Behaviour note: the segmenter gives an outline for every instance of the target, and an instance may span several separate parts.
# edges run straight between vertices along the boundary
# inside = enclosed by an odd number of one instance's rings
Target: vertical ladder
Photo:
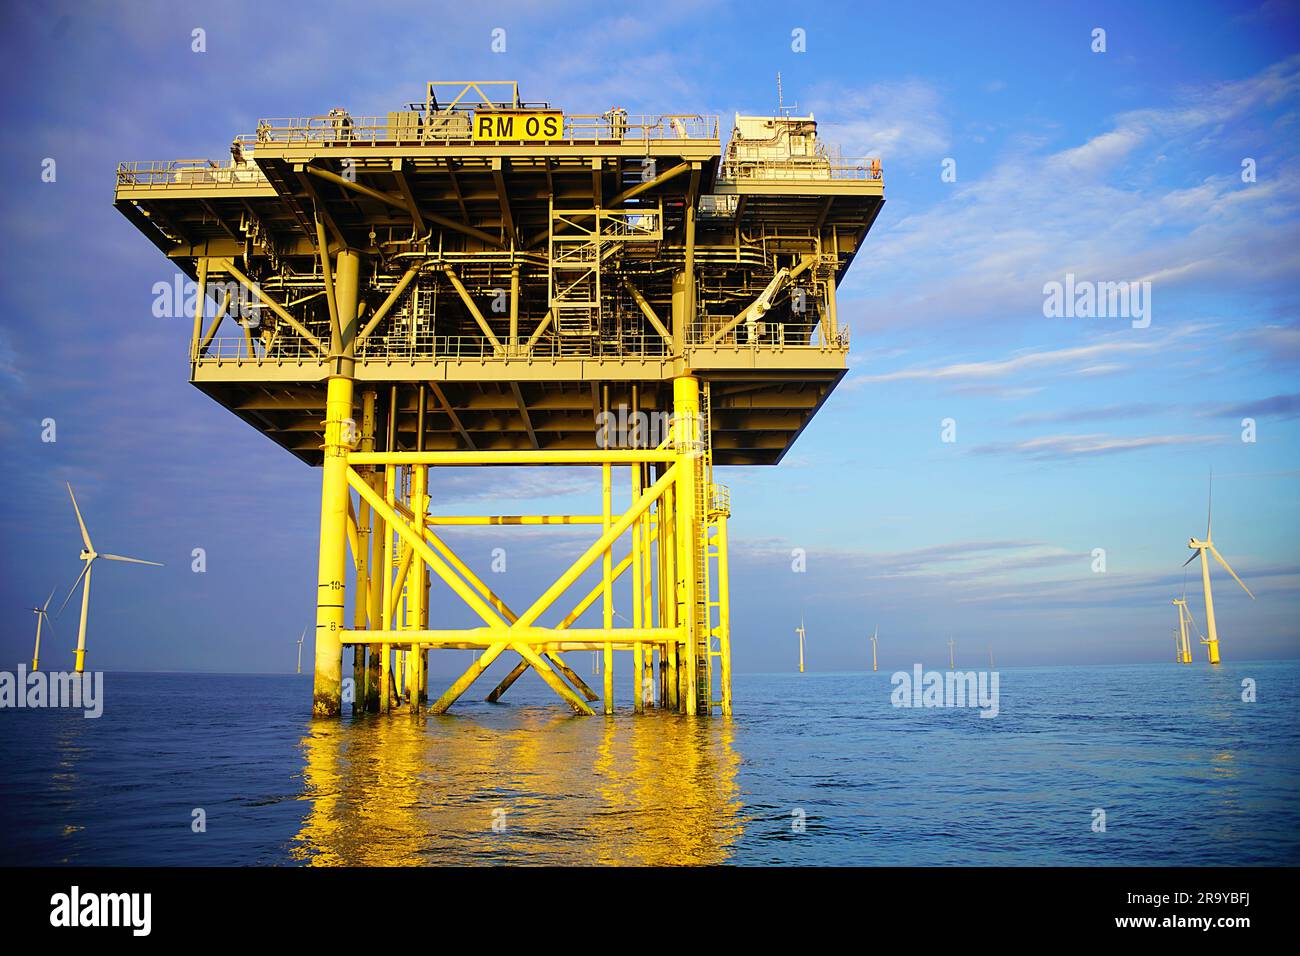
[[[693,521],[696,539],[693,547],[694,559],[695,605],[693,609],[693,619],[695,639],[696,683],[696,714],[711,714],[712,670],[712,604],[710,592],[709,539],[709,516],[712,493],[711,479],[712,475],[710,397],[710,384],[706,381],[701,384],[698,427],[702,453],[694,459],[696,486]]]

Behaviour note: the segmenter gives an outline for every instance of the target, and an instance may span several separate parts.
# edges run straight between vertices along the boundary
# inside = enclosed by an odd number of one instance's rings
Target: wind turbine
[[[1195,552],[1185,563],[1184,567],[1199,555],[1201,565],[1207,623],[1207,637],[1201,641],[1207,645],[1208,660],[1212,664],[1218,664],[1220,660],[1216,623],[1214,611],[1208,559],[1210,554],[1221,564],[1254,601],[1254,595],[1244,584],[1213,545],[1211,533],[1212,523],[1212,474],[1211,472],[1207,509],[1207,536],[1202,540],[1193,537],[1189,538],[1188,547]]]
[[[110,560],[154,566],[163,566],[159,563],[107,553],[98,553],[94,549],[69,482],[67,484],[78,522],[84,546],[80,554],[80,559],[84,561],[85,565],[60,608],[60,613],[67,604],[78,585],[84,580],[75,664],[75,670],[79,675],[84,669],[85,643],[92,567],[94,561],[100,557]]]
[[[873,665],[873,672],[877,672],[877,652],[878,630],[878,624],[871,638]]]
[[[805,629],[802,614],[801,617],[801,625],[795,630],[799,637],[799,672],[803,674],[805,670],[804,661],[804,651]]]
[[[297,662],[297,673],[301,676],[301,665],[302,649],[305,638],[306,627],[304,628],[297,644],[298,653]]]
[[[1191,613],[1188,609],[1184,591],[1184,597],[1173,599],[1172,603],[1177,607],[1179,616],[1179,626],[1176,633],[1178,650],[1177,662],[1185,664],[1192,664],[1192,658],[1187,625],[1191,617]]]
[[[951,637],[948,642],[950,653],[950,670],[955,669],[955,661],[954,648],[955,642]]]
[[[37,622],[35,643],[35,647],[32,662],[32,672],[39,670],[39,655],[42,630],[42,623],[48,623],[48,618],[47,609],[57,588],[51,590],[51,592],[44,605],[38,608],[34,607],[30,609],[37,615]]]
[[[994,669],[993,653],[992,653],[991,644],[989,647],[989,665],[990,671]]]

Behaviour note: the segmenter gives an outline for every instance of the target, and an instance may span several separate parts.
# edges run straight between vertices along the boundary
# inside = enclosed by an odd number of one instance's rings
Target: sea
[[[631,713],[628,687],[608,716],[576,717],[532,674],[518,681],[499,705],[466,696],[446,715],[370,715],[312,719],[310,676],[106,673],[100,718],[72,709],[0,709],[0,863],[5,865],[322,866],[492,865],[1068,865],[1099,866],[1300,864],[1300,662],[1254,662],[1157,665],[999,668],[996,717],[970,706],[900,707],[893,672],[736,674],[731,718]]]

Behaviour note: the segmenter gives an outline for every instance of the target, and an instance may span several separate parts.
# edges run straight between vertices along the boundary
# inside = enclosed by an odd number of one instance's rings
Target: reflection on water
[[[395,865],[488,863],[669,865],[722,863],[729,859],[744,827],[737,777],[740,760],[733,747],[731,721],[660,714],[633,719],[578,718],[541,706],[515,709],[509,723],[485,722],[470,716],[315,721],[301,745],[304,753],[304,797],[311,804],[290,851],[295,859],[318,865]]]
[[[463,699],[453,715],[412,720],[406,715],[312,722],[304,713],[311,676],[109,674],[104,717],[87,721],[78,710],[0,710],[0,865],[42,864],[192,866],[442,863],[844,865],[1295,865],[1300,859],[1300,662],[1242,662],[1211,669],[1173,665],[1008,669],[1001,674],[1001,712],[993,721],[964,710],[893,708],[889,673],[738,675],[736,717],[695,720],[662,714],[572,718],[539,679],[521,678],[508,705]],[[1101,805],[1113,823],[1103,841],[1090,831],[1091,809]],[[1240,699],[1246,677],[1268,690],[1256,703]],[[806,831],[793,828],[794,810],[806,812]],[[206,830],[193,829],[195,810],[205,813]]]

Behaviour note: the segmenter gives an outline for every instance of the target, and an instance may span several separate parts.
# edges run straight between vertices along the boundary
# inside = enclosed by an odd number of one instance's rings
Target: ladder
[[[711,714],[712,702],[711,698],[713,607],[710,592],[709,542],[712,463],[711,448],[710,390],[707,380],[701,387],[698,423],[701,452],[693,461],[695,470],[695,487],[693,525],[695,533],[695,541],[692,548],[695,595],[694,606],[692,610],[695,640],[696,684],[696,714]]]

